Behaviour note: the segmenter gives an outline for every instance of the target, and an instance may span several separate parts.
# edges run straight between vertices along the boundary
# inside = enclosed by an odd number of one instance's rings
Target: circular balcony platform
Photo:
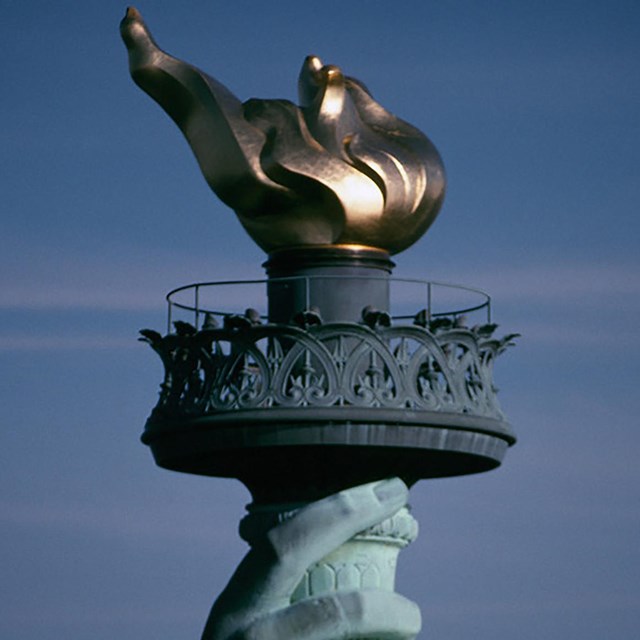
[[[360,322],[322,322],[322,309],[303,309],[288,323],[269,323],[253,308],[238,316],[200,303],[210,284],[198,284],[177,291],[193,293],[198,305],[175,301],[175,291],[168,295],[173,318],[177,309],[192,314],[193,324],[178,319],[173,332],[165,336],[145,329],[143,336],[159,354],[166,368],[159,401],[148,421],[143,436],[160,466],[183,472],[239,478],[249,487],[256,501],[311,499],[347,486],[390,476],[401,476],[409,485],[420,479],[467,474],[489,470],[498,466],[515,437],[498,404],[492,374],[494,358],[507,347],[514,335],[499,340],[492,337],[496,326],[490,322],[488,295],[477,304],[435,311],[433,283],[410,282],[425,287],[427,306],[411,315],[392,316],[388,313],[365,307]],[[479,314],[481,323],[468,328],[468,314]],[[478,290],[455,289],[481,295]]]

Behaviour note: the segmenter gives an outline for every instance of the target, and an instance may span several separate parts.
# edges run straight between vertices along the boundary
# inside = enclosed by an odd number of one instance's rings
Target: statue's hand
[[[408,490],[400,479],[391,479],[346,490],[305,507],[291,519],[273,528],[266,534],[262,543],[256,543],[241,563],[224,591],[214,605],[205,628],[202,640],[347,640],[359,638],[372,638],[383,640],[409,640],[415,638],[421,627],[420,611],[416,605],[396,593],[378,590],[338,592],[310,598],[291,604],[291,595],[308,568],[361,531],[390,517],[407,503]]]

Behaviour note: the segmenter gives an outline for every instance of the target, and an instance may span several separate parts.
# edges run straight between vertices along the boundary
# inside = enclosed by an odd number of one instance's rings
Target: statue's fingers
[[[376,638],[376,640],[413,640],[421,629],[421,616],[417,605],[396,593],[373,590],[364,591],[343,592],[302,601],[263,617],[254,622],[238,635],[238,640],[281,640],[285,639],[308,640],[349,640],[361,638]]]
[[[406,504],[408,497],[408,488],[398,477],[347,489],[306,506],[293,518],[270,530],[267,534],[268,541],[280,561],[291,569],[298,568],[304,570],[311,564],[317,561],[361,531],[393,515]]]
[[[306,569],[340,546],[361,531],[390,517],[406,504],[408,497],[408,488],[399,478],[393,478],[348,489],[306,506],[293,518],[270,530],[266,535],[264,552],[274,558],[269,578],[269,591],[290,594]]]
[[[262,541],[256,542],[251,550],[239,565],[227,586],[214,605],[210,615],[210,625],[232,612],[238,615],[259,616],[266,612],[281,609],[289,603],[292,594],[308,567],[317,562],[361,531],[390,517],[406,504],[409,490],[400,479],[390,479],[348,489],[306,506],[291,519],[271,529]]]

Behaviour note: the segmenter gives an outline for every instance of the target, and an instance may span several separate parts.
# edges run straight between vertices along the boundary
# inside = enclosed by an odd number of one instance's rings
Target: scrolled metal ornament
[[[457,413],[504,420],[496,395],[492,373],[494,357],[513,340],[514,333],[501,340],[464,328],[435,331],[416,326],[375,326],[345,322],[312,325],[305,329],[292,325],[271,324],[247,326],[240,331],[228,328],[206,329],[188,336],[168,335],[164,337],[148,330],[141,331],[143,338],[159,353],[165,367],[165,377],[154,416],[167,418],[180,413],[203,416],[249,409],[268,409],[278,407],[316,408],[329,406],[404,409]]]

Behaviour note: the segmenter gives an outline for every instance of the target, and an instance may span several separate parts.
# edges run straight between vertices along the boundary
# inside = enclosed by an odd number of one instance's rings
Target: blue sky
[[[241,97],[295,97],[296,78],[304,56],[313,53],[365,82],[382,105],[426,132],[439,148],[448,170],[449,190],[442,213],[426,237],[397,258],[396,275],[464,283],[485,289],[493,296],[495,317],[505,332],[521,331],[519,345],[499,360],[495,373],[502,403],[520,438],[500,469],[484,475],[419,483],[412,491],[413,511],[421,523],[422,537],[401,555],[398,589],[422,605],[425,638],[601,640],[634,637],[640,622],[638,415],[640,280],[638,203],[640,199],[640,5],[635,2],[388,2],[260,3],[236,2],[145,2],[138,5],[161,46],[216,76]],[[1,453],[0,488],[0,636],[14,640],[198,638],[211,603],[245,550],[235,530],[250,495],[238,482],[180,475],[157,469],[138,437],[157,395],[162,369],[153,352],[135,340],[139,327],[165,328],[164,293],[191,281],[260,276],[263,257],[227,209],[210,193],[182,136],[161,110],[131,82],[117,28],[126,6],[117,2],[6,2],[0,5],[3,97],[0,101],[1,224],[0,281]]]

